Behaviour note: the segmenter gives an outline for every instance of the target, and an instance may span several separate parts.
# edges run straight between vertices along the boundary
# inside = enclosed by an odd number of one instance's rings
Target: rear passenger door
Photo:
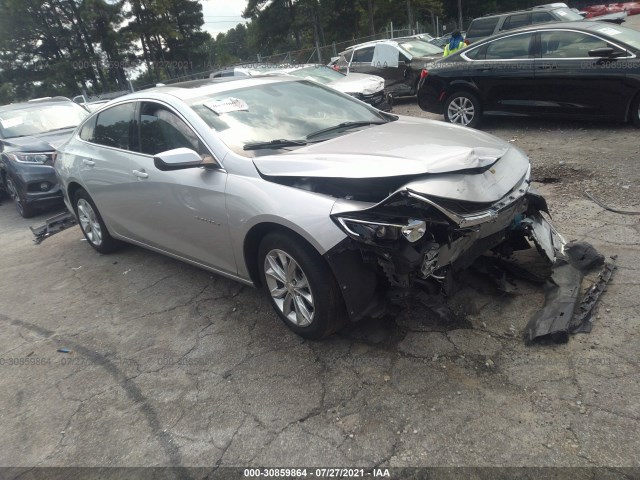
[[[540,32],[539,49],[535,62],[536,78],[535,98],[539,101],[541,113],[577,115],[593,115],[605,117],[623,117],[628,101],[632,94],[631,86],[626,83],[627,65],[624,59],[626,52],[598,36],[585,32],[559,29]],[[604,59],[588,55],[591,50],[608,47],[614,48],[620,52],[621,57]]]
[[[349,71],[352,72],[370,74],[375,74],[375,69],[372,65],[374,50],[374,45],[371,46],[354,49],[349,65]]]
[[[136,103],[132,101],[116,105],[100,112],[93,120],[86,123],[78,135],[86,143],[82,150],[82,155],[77,159],[80,166],[79,174],[85,187],[92,198],[111,233],[129,238],[137,227],[129,215],[131,186],[137,181],[132,172],[135,168],[137,154],[135,112]]]

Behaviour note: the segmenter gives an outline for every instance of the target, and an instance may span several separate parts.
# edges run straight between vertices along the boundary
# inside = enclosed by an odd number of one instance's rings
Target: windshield
[[[554,13],[561,17],[563,21],[580,21],[585,19],[582,16],[568,8],[560,8],[555,10],[554,9]]]
[[[413,56],[419,56],[417,57],[426,56],[441,55],[443,52],[443,50],[437,46],[420,40],[415,40],[411,41],[404,42],[400,44],[401,48],[402,48]]]
[[[235,152],[245,156],[255,155],[254,151],[245,151],[243,146],[264,142],[271,142],[277,139],[279,145],[288,144],[283,140],[307,140],[307,136],[340,124],[354,122],[367,122],[377,123],[389,121],[392,117],[338,92],[313,82],[302,80],[280,82],[264,83],[192,99],[188,103],[209,126],[216,131],[223,142]],[[333,135],[343,134],[342,130],[338,130],[313,139],[313,141],[325,140]]]
[[[15,137],[36,135],[59,129],[76,127],[89,113],[78,105],[71,103],[60,105],[40,105],[36,104],[25,106],[25,108],[6,111],[0,111],[0,130],[2,138],[11,138]]]
[[[302,68],[288,72],[290,75],[313,80],[319,83],[326,84],[344,78],[344,74],[326,66],[322,66],[311,66]]]
[[[640,50],[640,32],[628,28],[615,25],[600,24],[595,30],[595,31],[605,35],[608,35],[612,41],[616,42],[624,43],[636,50]]]

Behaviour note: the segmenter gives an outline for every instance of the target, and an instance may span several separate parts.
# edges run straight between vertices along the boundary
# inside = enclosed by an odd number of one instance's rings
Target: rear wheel
[[[279,316],[289,328],[302,337],[310,339],[319,339],[338,331],[346,322],[346,313],[343,300],[336,281],[324,259],[310,246],[296,237],[277,232],[266,235],[260,245],[258,257],[261,279],[266,288],[272,305]]]
[[[444,117],[447,122],[458,125],[466,126],[474,128],[479,124],[482,113],[480,100],[472,93],[464,91],[460,91],[452,94],[447,99],[444,106]]]
[[[16,184],[13,181],[10,176],[7,175],[6,180],[6,188],[9,195],[12,199],[14,203],[19,214],[24,218],[29,218],[35,215],[36,210],[24,200],[24,198]]]
[[[85,237],[89,244],[97,251],[101,253],[109,253],[117,249],[122,243],[112,238],[107,229],[93,201],[87,192],[80,188],[75,194],[73,206],[80,226]]]
[[[640,128],[640,93],[637,94],[635,99],[632,103],[631,110],[631,119],[633,124],[638,128]]]

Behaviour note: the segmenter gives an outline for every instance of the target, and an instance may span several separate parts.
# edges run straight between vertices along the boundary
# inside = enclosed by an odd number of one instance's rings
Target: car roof
[[[347,47],[344,51],[340,52],[340,55],[356,48],[371,46],[379,44],[385,44],[397,45],[400,43],[404,43],[410,41],[421,41],[416,38],[399,37],[392,39],[384,39],[374,40],[362,43]]]
[[[169,95],[184,101],[199,97],[221,93],[239,88],[248,87],[265,84],[288,82],[299,82],[304,80],[293,76],[265,75],[259,75],[255,76],[245,76],[225,77],[213,79],[207,78],[207,79],[187,81],[163,86],[155,87],[137,92],[118,98],[118,100],[132,100],[138,98],[161,97],[165,95]]]
[[[76,104],[66,97],[48,97],[46,98],[42,98],[31,100],[26,102],[14,103],[0,106],[0,112],[13,111],[34,107],[35,105],[44,106],[58,105],[66,103]]]
[[[566,4],[562,3],[555,3],[549,4],[536,6],[524,9],[515,10],[507,12],[499,13],[493,13],[487,14],[483,16],[474,18],[473,21],[478,20],[496,17],[500,17],[520,13],[525,13],[537,11],[550,11],[559,9],[564,8],[569,8]]]
[[[514,33],[518,33],[530,31],[536,31],[560,29],[567,29],[588,32],[603,27],[627,29],[616,25],[612,25],[609,23],[593,21],[574,21],[572,22],[553,22],[530,25],[502,32],[498,34],[479,40],[479,42],[490,38],[493,39],[510,35]],[[607,36],[607,32],[598,32],[606,36]]]

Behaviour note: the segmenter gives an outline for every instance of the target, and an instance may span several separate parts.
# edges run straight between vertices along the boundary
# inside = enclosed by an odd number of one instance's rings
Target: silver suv
[[[474,19],[471,23],[467,31],[465,39],[468,43],[471,43],[501,32],[529,25],[561,21],[565,22],[572,21],[583,21],[583,17],[562,3],[543,5],[524,10],[511,12],[495,15],[490,15]]]

